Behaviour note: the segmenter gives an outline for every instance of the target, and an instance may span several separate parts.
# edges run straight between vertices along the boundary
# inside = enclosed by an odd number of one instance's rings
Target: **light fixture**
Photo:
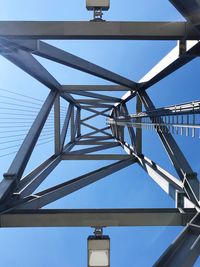
[[[93,236],[89,236],[88,239],[88,267],[110,267],[110,240],[109,236],[105,236],[104,237],[102,228],[96,228]]]
[[[86,0],[86,6],[87,10],[93,10],[94,13],[93,17],[93,21],[103,21],[102,17],[103,15],[102,11],[106,11],[109,10],[110,6],[110,0]]]

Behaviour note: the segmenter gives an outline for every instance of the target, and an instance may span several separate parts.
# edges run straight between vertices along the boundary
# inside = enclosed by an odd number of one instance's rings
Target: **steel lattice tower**
[[[200,113],[199,103],[190,103],[157,109],[148,95],[148,88],[200,55],[200,19],[200,2],[193,0],[169,0],[186,19],[186,22],[26,22],[19,21],[0,22],[0,54],[49,88],[50,92],[15,157],[9,169],[5,174],[0,186],[0,206],[1,210],[0,221],[1,227],[74,226],[140,226],[182,225],[186,227],[175,241],[158,260],[154,266],[170,266],[174,267],[192,266],[199,255],[200,249],[199,181],[195,173],[171,134],[169,129],[180,127],[190,127],[189,122],[184,123],[174,122],[174,117],[178,115],[185,116]],[[138,164],[175,202],[176,209],[134,209],[80,210],[50,210],[40,209],[48,204],[82,188],[132,164]],[[170,53],[138,83],[121,76],[44,42],[40,39],[117,40],[179,40],[177,47]],[[117,160],[114,163],[35,194],[33,193],[62,160]],[[115,83],[113,85],[76,85],[61,85],[37,60],[33,55],[39,56]],[[38,139],[53,105],[54,107],[55,153],[30,173],[24,177],[23,174]],[[154,128],[164,147],[177,173],[177,177],[173,176],[142,153],[142,127]],[[62,129],[60,132],[60,98],[65,99],[69,104]],[[109,124],[103,129],[90,125],[90,120],[103,115]],[[95,153],[121,145],[127,154],[102,154]],[[129,114],[126,103],[136,97],[136,114]],[[65,146],[65,138],[70,123],[71,127],[71,141]],[[124,130],[127,126],[131,141],[130,145],[124,139]],[[81,110],[86,110],[94,114],[86,118],[81,117]],[[92,129],[89,134],[81,134],[81,125]],[[116,91],[126,91],[125,95],[120,99],[114,96]],[[82,145],[87,147],[77,150],[71,150],[77,145]],[[113,96],[107,96],[106,91],[112,91]],[[194,136],[195,134],[195,122],[192,126]],[[104,91],[101,95],[95,91]],[[144,104],[145,111],[141,111]],[[77,95],[85,98],[76,98]]]

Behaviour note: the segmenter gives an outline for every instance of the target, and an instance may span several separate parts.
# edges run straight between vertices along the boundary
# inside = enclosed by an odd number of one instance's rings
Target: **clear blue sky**
[[[81,267],[87,265],[87,236],[93,233],[91,228],[27,228],[25,229],[0,229],[1,248],[0,253],[0,266],[7,267],[41,267],[45,266],[52,267]],[[48,206],[48,208],[160,208],[174,207],[174,203],[136,164],[123,170]],[[133,80],[137,81],[177,44],[176,42],[144,41],[52,41],[53,44],[81,57]],[[143,267],[150,267],[175,238],[182,228],[178,227],[137,227],[133,228],[105,228],[105,233],[111,237],[111,266],[116,267],[128,266]],[[64,0],[51,1],[47,0],[1,0],[0,20],[90,20],[93,15],[85,10],[85,0],[68,1]],[[148,90],[156,106],[160,106],[190,101],[199,99],[198,87],[200,80],[200,64],[198,58]],[[111,0],[111,7],[105,18],[111,21],[129,20],[136,21],[172,21],[180,21],[184,20],[168,1],[150,0],[130,1]],[[0,88],[27,95],[43,100],[47,95],[49,90],[2,57],[0,57]],[[78,162],[63,162],[49,177],[42,187],[54,185],[110,163],[106,162]],[[44,59],[39,59],[50,72],[63,84],[110,84],[105,81],[69,68],[61,66]],[[150,131],[143,131],[143,152],[150,158],[174,174],[173,170],[162,146],[155,133]],[[178,143],[186,155],[195,171],[199,172],[200,168],[199,158],[197,157],[200,147],[199,139],[175,136]],[[53,152],[53,142],[37,147],[25,172],[27,173]],[[13,157],[11,156],[0,158],[1,175],[6,171]],[[0,91],[0,97],[8,95],[5,91]],[[129,105],[129,110],[133,112],[133,100]],[[0,114],[1,118],[6,119],[4,115]],[[200,267],[200,261],[195,265]]]

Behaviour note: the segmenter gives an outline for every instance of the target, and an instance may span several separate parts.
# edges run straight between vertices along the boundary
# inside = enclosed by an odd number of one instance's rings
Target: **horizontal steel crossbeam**
[[[0,21],[0,36],[9,38],[38,39],[69,39],[112,40],[176,40],[183,39],[186,37],[191,40],[199,40],[199,35],[192,27],[189,23],[183,22],[130,22],[84,22],[86,21],[80,22],[76,21],[72,22],[54,21],[45,22],[33,21]]]
[[[40,210],[18,210],[14,211],[4,214],[0,215],[0,227],[88,227],[103,226],[107,227],[120,226],[177,226],[186,225],[191,219],[195,214],[195,210],[190,209],[185,213],[181,213],[176,209],[111,209],[87,210],[61,210],[44,209]]]
[[[93,154],[89,155],[81,154],[69,154],[63,153],[61,157],[62,160],[120,160],[129,159],[130,157],[129,155],[123,154]]]
[[[130,88],[118,85],[62,85],[62,90],[66,92],[67,91],[75,92],[78,91],[94,91],[92,92],[99,91],[126,91],[130,90]]]

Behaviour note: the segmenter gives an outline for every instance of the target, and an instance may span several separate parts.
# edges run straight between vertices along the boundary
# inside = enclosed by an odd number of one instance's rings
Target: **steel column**
[[[61,143],[60,151],[62,151],[64,146],[65,141],[67,132],[68,130],[70,120],[72,112],[73,106],[72,104],[69,104],[66,116],[64,122],[62,129],[61,136],[60,140],[61,139],[60,145]]]
[[[60,154],[60,145],[61,147],[60,142],[60,96],[58,95],[55,100],[54,107],[54,138],[55,150],[55,154],[58,155]]]
[[[136,128],[136,151],[138,155],[141,155],[142,153],[142,129],[140,128]],[[140,95],[137,95],[136,100],[136,112],[138,115],[141,111],[142,113],[142,102],[139,96]],[[140,122],[141,120],[142,119],[138,119],[137,122]]]
[[[136,137],[135,132],[133,128],[134,127],[128,127],[129,136],[130,136],[131,143],[134,149],[135,152],[136,150]],[[127,107],[125,103],[124,103],[120,105],[122,105],[122,107],[123,115],[127,116],[129,114],[128,111]]]

